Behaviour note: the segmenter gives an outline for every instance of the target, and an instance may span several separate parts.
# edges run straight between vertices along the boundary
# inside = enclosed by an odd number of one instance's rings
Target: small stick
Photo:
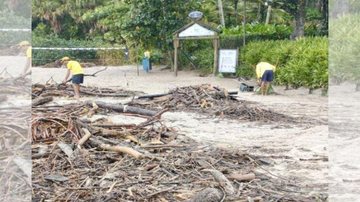
[[[78,149],[81,149],[81,147],[92,135],[89,131],[88,129],[84,128],[81,129],[84,131],[85,135],[79,140],[78,145],[77,144]]]
[[[122,146],[112,146],[103,142],[92,137],[93,138],[90,138],[91,143],[100,148],[104,150],[117,152],[120,153],[124,153],[129,155],[135,158],[135,159],[139,159],[145,156],[141,153],[131,148]]]

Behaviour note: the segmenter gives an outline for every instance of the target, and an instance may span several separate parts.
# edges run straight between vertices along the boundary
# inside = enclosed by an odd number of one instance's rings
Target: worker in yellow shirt
[[[64,64],[67,68],[67,72],[65,77],[63,81],[63,83],[66,83],[71,73],[72,75],[72,82],[74,90],[75,95],[75,99],[79,101],[80,95],[80,84],[83,83],[84,77],[84,72],[79,62],[71,60],[70,59],[69,57],[63,57],[60,61],[63,66]]]
[[[261,91],[262,95],[267,95],[269,88],[270,85],[274,78],[274,72],[276,71],[276,67],[266,62],[261,62],[256,65],[256,74],[259,84],[261,87]]]
[[[26,76],[26,75],[30,74],[31,70],[31,64],[32,52],[32,48],[30,44],[31,43],[27,41],[23,41],[19,43],[20,48],[26,53],[26,63],[22,73],[22,76]]]

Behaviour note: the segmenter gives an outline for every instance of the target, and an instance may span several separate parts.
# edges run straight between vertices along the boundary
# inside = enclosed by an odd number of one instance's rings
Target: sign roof
[[[193,23],[193,24],[183,30],[179,32],[178,36],[180,37],[178,38],[191,37],[199,37],[210,36],[214,36],[218,34],[214,31],[209,29],[204,26],[201,25],[197,23]]]

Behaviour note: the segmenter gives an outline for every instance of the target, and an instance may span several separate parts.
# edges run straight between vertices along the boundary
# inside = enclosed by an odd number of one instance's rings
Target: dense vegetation
[[[5,29],[29,29],[31,24],[31,13],[30,9],[31,5],[31,1],[12,3],[8,0],[9,1],[0,1],[0,28]],[[0,32],[0,48],[5,47],[11,46],[25,39],[30,40],[31,36],[31,32]]]
[[[124,51],[51,51],[33,50],[33,65],[45,64],[65,55],[69,55],[79,60],[110,64],[119,64],[139,62],[144,50],[152,50],[154,62],[171,65],[173,53],[172,33],[191,21],[187,16],[190,11],[198,10],[204,13],[203,21],[219,31],[221,40],[219,45],[223,48],[240,48],[238,76],[250,75],[253,71],[250,66],[261,60],[267,60],[276,64],[278,58],[281,67],[278,74],[277,83],[295,86],[306,86],[310,88],[327,87],[327,81],[325,77],[327,63],[322,61],[327,57],[327,39],[319,36],[327,36],[328,0],[247,0],[246,3],[242,0],[186,0],[182,1],[164,0],[39,0],[33,1],[32,8],[33,46],[40,47],[125,47],[129,50],[130,56],[126,61]],[[213,49],[211,41],[182,41],[179,55],[181,68],[191,68],[199,70],[205,73],[211,71],[213,58]],[[1,6],[5,7],[11,3],[15,5],[7,10],[19,12],[19,0],[5,0]],[[303,72],[305,80],[301,81],[295,80],[293,72]],[[246,46],[242,48],[244,33],[246,38]],[[294,41],[294,39],[304,37],[306,38]],[[221,2],[223,9],[218,9]],[[269,4],[272,9],[268,13]],[[265,56],[262,51],[268,51]]]
[[[330,53],[330,61],[329,70],[331,74],[331,80],[334,84],[338,84],[344,81],[349,81],[353,82],[357,84],[357,90],[360,90],[360,77],[359,58],[358,54],[360,51],[360,38],[358,34],[360,30],[360,14],[347,14],[335,20],[330,24],[332,36],[331,38]]]
[[[293,41],[288,40],[274,41],[269,41],[253,42],[247,45],[243,52],[241,60],[243,63],[243,69],[248,69],[248,71],[242,70],[243,71],[238,73],[247,76],[252,76],[254,69],[254,65],[261,61],[266,61],[277,65],[276,78],[276,83],[282,85],[291,86],[296,88],[302,86],[312,89],[321,88],[327,89],[328,85],[328,42],[326,37],[309,37]]]

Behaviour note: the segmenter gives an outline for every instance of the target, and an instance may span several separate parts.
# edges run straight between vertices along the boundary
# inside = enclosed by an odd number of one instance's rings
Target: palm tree
[[[222,0],[218,0],[218,6],[220,18],[221,25],[224,27],[225,27],[225,25],[224,12],[223,7]]]
[[[38,0],[33,2],[32,7],[32,12],[33,18],[38,18],[36,19],[44,20],[49,23],[54,33],[60,33],[62,30],[62,25],[61,21],[63,20],[65,16],[70,16],[75,23],[83,23],[82,15],[87,11],[96,7],[96,6],[103,5],[107,0],[69,0],[65,1],[61,0]]]

